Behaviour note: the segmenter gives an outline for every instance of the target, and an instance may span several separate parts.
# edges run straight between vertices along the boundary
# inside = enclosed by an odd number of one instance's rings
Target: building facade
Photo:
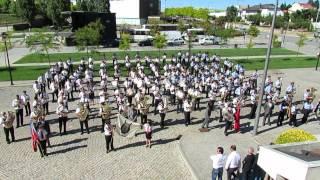
[[[110,10],[112,13],[116,13],[116,18],[117,24],[121,24],[140,25],[144,24],[147,22],[148,16],[158,16],[160,15],[161,5],[161,1],[159,0],[110,0]]]

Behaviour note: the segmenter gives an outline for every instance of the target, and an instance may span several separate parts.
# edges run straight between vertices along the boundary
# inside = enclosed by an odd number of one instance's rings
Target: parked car
[[[180,37],[181,38],[177,38],[171,39],[167,41],[167,45],[172,46],[176,46],[183,45],[184,44],[184,40]]]
[[[139,41],[138,44],[140,46],[153,46],[153,39],[144,39],[146,40]]]
[[[212,37],[206,37],[199,40],[199,44],[202,45],[217,45],[220,43],[218,42],[216,37],[210,36]]]

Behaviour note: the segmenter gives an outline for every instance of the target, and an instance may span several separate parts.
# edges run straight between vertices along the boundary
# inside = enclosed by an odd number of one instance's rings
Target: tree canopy
[[[36,13],[36,9],[34,0],[18,0],[16,1],[17,5],[17,14],[21,17],[25,19],[30,25],[31,23],[34,18]]]
[[[228,22],[234,22],[238,14],[238,9],[234,6],[229,6],[231,7],[227,7],[226,12],[226,17]]]
[[[199,8],[199,9],[191,7],[181,7],[179,8],[166,8],[165,11],[165,15],[168,16],[178,16],[187,17],[203,19],[208,19],[209,17],[209,10],[205,8]]]

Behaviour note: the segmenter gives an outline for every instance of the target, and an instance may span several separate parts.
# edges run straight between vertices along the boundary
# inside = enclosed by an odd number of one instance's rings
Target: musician
[[[59,132],[61,137],[62,135],[62,126],[64,126],[64,130],[63,133],[65,136],[66,132],[66,123],[68,119],[68,110],[61,101],[59,104],[59,105],[56,110],[56,114],[60,117],[58,118],[59,122]]]
[[[314,108],[312,102],[312,100],[310,99],[306,101],[303,105],[303,112],[302,110],[303,114],[303,117],[301,123],[302,121],[302,124],[306,123],[308,119],[309,114],[311,113]]]
[[[248,118],[253,119],[256,117],[257,102],[258,104],[257,99],[256,92],[255,90],[251,90],[250,93],[250,98],[251,106],[250,117]]]
[[[154,115],[158,114],[157,113],[157,108],[161,100],[162,96],[159,91],[155,91],[154,94],[155,103],[154,104]]]
[[[228,107],[224,108],[222,114],[223,112],[223,118],[225,122],[225,128],[224,132],[225,136],[228,136],[228,130],[231,128],[233,120],[233,115],[232,108],[227,104],[226,106]]]
[[[291,95],[295,94],[296,90],[294,82],[291,82],[289,86],[288,86],[286,90],[286,94],[291,94]]]
[[[50,84],[50,92],[52,95],[52,102],[55,102],[54,97],[56,96],[58,99],[58,85],[54,79]]]
[[[88,124],[89,110],[86,106],[85,104],[81,103],[79,103],[77,108],[75,112],[79,119],[81,131],[81,135],[83,135],[84,131],[83,133],[83,124],[84,124],[88,135],[89,133],[90,135]]]
[[[47,91],[43,91],[40,95],[40,101],[42,105],[43,112],[45,115],[49,115],[49,97],[47,93],[45,92]]]
[[[23,109],[24,105],[23,101],[18,94],[17,96],[16,94],[16,100],[15,98],[12,102],[12,107],[15,109],[17,125],[16,128],[19,128],[21,123],[21,126],[23,126]]]
[[[132,86],[128,86],[127,88],[126,86],[126,94],[128,101],[128,102],[131,106],[132,103],[132,100],[134,96],[133,87]]]
[[[275,87],[276,91],[278,94],[279,96],[281,94],[282,80],[281,76],[280,78],[279,76],[277,80],[275,83]]]
[[[199,110],[200,112],[200,103],[201,93],[199,89],[200,88],[196,88],[193,93],[193,95],[195,99],[195,110]]]
[[[183,110],[183,100],[185,97],[185,95],[183,91],[182,92],[182,88],[180,88],[176,93],[177,98],[178,100],[177,109],[177,113],[184,111]]]
[[[143,124],[147,122],[147,115],[149,111],[149,106],[146,101],[144,96],[141,96],[138,104],[138,108],[140,113],[141,120],[141,124]]]
[[[24,90],[22,95],[21,96],[22,101],[23,101],[26,114],[26,116],[29,116],[31,112],[30,100],[30,96],[27,94],[25,90]]]
[[[296,103],[292,103],[290,109],[290,117],[289,124],[290,126],[294,126],[297,127],[297,118],[296,120],[297,110]]]
[[[9,134],[10,132],[11,137],[11,141],[14,142],[15,140],[15,138],[13,124],[14,118],[15,120],[14,113],[12,112],[1,112],[0,115],[0,125],[1,123],[4,129],[6,140],[7,144],[10,144]]]
[[[159,110],[160,118],[160,127],[163,128],[164,126],[164,121],[166,114],[167,108],[167,104],[166,100],[160,99],[159,103],[157,107],[158,112]]]
[[[35,93],[35,95],[38,95],[40,93],[41,89],[41,87],[39,83],[37,82],[39,81],[35,81],[33,85],[33,89]]]
[[[39,140],[38,146],[39,148],[39,150],[41,157],[47,156],[47,145],[46,147],[47,140],[47,136],[48,134],[43,124],[41,124],[40,123],[39,128],[37,132]]]
[[[184,114],[185,118],[185,126],[187,126],[191,124],[191,119],[190,114],[191,116],[191,110],[192,106],[191,101],[190,99],[185,99],[183,105]]]
[[[272,98],[269,96],[268,95],[267,101],[264,105],[264,113],[263,124],[261,125],[265,126],[266,120],[267,119],[268,119],[267,122],[269,126],[271,126],[270,117],[271,119],[273,108],[274,110],[274,104]]]
[[[206,106],[205,116],[201,127],[204,128],[204,127],[208,128],[211,114],[212,111],[214,106],[213,105],[212,101],[208,101],[207,108]]]
[[[114,146],[113,145],[113,126],[112,126],[110,121],[106,121],[105,125],[104,126],[104,130],[106,145],[106,153],[108,153],[113,150],[115,150]],[[110,149],[111,147],[111,151]]]
[[[288,107],[288,104],[284,99],[279,106],[279,113],[277,121],[277,126],[282,126],[282,123],[284,119],[285,114],[286,115]]]

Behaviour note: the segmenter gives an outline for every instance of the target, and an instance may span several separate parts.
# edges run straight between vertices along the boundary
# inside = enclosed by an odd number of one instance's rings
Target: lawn
[[[25,21],[21,18],[16,16],[17,15],[11,14],[0,14],[0,25],[5,25],[10,24],[21,23]]]
[[[246,56],[264,56],[266,53],[266,48],[254,48],[250,49],[244,48],[240,48],[236,49],[212,49],[204,50],[194,49],[191,51],[195,53],[199,52],[203,52],[207,51],[211,55],[215,54],[219,55],[223,57]],[[80,52],[82,53],[76,52],[78,53],[54,53],[50,54],[51,62],[56,62],[60,60],[65,60],[71,57],[75,61],[79,61],[88,54]],[[43,55],[37,54],[35,53],[27,55],[16,62],[16,64],[31,63],[43,63],[47,62],[47,58]],[[115,52],[92,53],[91,56],[95,59],[101,60],[105,55],[108,60],[110,60],[113,54],[117,54],[116,55],[118,59],[124,59],[126,53],[122,51]],[[292,51],[282,48],[274,48],[272,51],[272,55],[293,55],[298,53]],[[158,57],[158,51],[138,51],[141,57],[148,55],[152,57]],[[161,52],[161,54],[166,53],[168,58],[178,53],[178,50],[166,50]],[[127,53],[133,58],[136,55],[137,51],[131,51]]]
[[[269,69],[280,69],[301,68],[308,68],[315,67],[317,59],[315,58],[294,57],[290,58],[272,58],[270,62]],[[42,66],[36,67],[34,66],[29,67],[13,67],[13,80],[34,80],[41,74],[45,72],[49,68],[46,66]],[[243,59],[241,60],[234,60],[234,62],[242,64],[247,70],[264,69],[264,59]],[[9,75],[7,70],[3,68],[0,68],[0,81],[9,81]],[[114,71],[112,65],[108,63],[108,74],[110,77],[113,76]],[[127,71],[125,66],[122,63],[120,67],[122,77],[123,76],[127,75]],[[98,63],[95,67],[95,74],[97,77],[98,73],[99,66]],[[145,70],[148,75],[150,72],[149,68]]]

